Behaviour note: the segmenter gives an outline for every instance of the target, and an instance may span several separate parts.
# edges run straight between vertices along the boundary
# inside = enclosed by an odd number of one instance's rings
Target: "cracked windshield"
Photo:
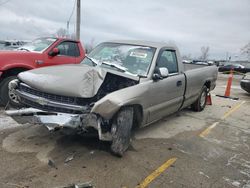
[[[103,67],[113,69],[124,72],[130,74],[141,76],[147,76],[148,71],[150,67],[155,51],[155,48],[142,46],[133,45],[119,44],[109,43],[105,43],[101,45],[100,45],[95,49],[84,59],[82,63],[84,64],[93,65],[99,65]]]

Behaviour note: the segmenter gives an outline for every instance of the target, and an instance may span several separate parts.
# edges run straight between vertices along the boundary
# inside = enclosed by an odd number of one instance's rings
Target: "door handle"
[[[177,84],[177,88],[178,87],[182,85],[182,81],[177,81],[176,86]]]
[[[38,65],[40,65],[44,63],[44,61],[40,60],[35,60],[35,63]]]

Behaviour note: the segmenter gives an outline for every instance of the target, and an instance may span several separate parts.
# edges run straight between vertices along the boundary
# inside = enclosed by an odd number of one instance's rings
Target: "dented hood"
[[[136,80],[139,78],[133,76],[133,77],[124,73],[119,73],[116,71],[109,70],[99,67],[100,66],[93,67],[86,65],[79,64],[77,65],[65,65],[48,67],[36,69],[20,73],[18,77],[21,81],[25,83],[31,87],[43,92],[60,95],[75,97],[90,98],[95,96],[103,82],[108,71],[109,72],[118,75],[130,78]]]
[[[28,85],[43,92],[61,95],[67,96],[88,98],[92,97],[96,94],[104,79],[107,71],[103,71],[103,69],[92,67],[85,65],[63,65],[61,66],[56,66],[36,69],[29,71],[20,73],[18,76],[19,79]]]

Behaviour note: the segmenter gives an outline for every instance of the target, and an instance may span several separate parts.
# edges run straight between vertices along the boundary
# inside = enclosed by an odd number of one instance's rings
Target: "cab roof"
[[[164,47],[172,49],[176,49],[176,47],[177,46],[173,45],[163,42],[154,42],[150,41],[138,40],[110,40],[112,41],[108,41],[106,42],[116,43],[127,44],[138,45],[151,47],[158,48],[162,48]]]

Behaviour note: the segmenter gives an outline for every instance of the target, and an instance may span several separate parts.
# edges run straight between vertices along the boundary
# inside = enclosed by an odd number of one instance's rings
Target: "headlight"
[[[10,90],[16,89],[18,85],[19,82],[18,79],[14,79],[16,80],[11,80],[13,81],[9,82],[8,87]]]
[[[242,79],[246,79],[250,80],[250,74],[248,73],[242,77],[244,78]]]

